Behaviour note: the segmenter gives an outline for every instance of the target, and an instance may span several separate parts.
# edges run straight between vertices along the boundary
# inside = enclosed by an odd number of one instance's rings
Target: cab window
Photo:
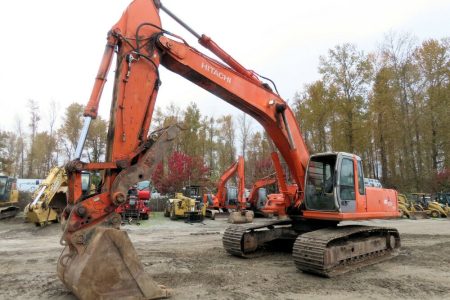
[[[358,161],[358,177],[359,193],[360,195],[364,195],[365,193],[364,174],[363,173],[362,162],[360,161]]]
[[[82,189],[83,193],[88,193],[90,189],[90,174],[86,173],[82,173],[81,178],[82,185]]]
[[[343,200],[355,200],[355,190],[354,175],[353,160],[347,158],[343,158],[341,163],[340,182],[340,199]]]

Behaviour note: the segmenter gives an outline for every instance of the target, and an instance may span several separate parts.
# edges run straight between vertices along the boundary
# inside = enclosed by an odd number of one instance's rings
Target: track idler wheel
[[[126,232],[117,229],[96,227],[93,231],[93,234],[84,247],[78,248],[66,246],[58,261],[57,269],[58,275],[67,288],[71,290],[79,299],[158,299],[170,297],[170,291],[164,287],[159,285],[145,272],[136,252]],[[82,238],[79,242],[83,244]]]

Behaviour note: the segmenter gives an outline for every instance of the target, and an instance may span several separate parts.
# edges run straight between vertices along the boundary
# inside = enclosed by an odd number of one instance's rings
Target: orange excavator
[[[235,256],[250,257],[265,243],[279,239],[290,239],[294,240],[293,259],[299,270],[326,276],[333,276],[352,269],[377,262],[397,254],[400,246],[400,237],[397,229],[371,226],[337,226],[341,221],[399,217],[396,191],[376,188],[365,188],[361,159],[356,154],[333,152],[309,155],[293,112],[286,102],[280,97],[273,82],[243,67],[206,35],[200,35],[180,20],[157,0],[135,0],[128,7],[120,19],[108,33],[106,47],[89,101],[84,112],[85,119],[76,150],[75,159],[66,165],[68,180],[68,204],[62,215],[63,231],[61,240],[65,247],[58,261],[58,277],[80,299],[136,298],[155,299],[169,296],[169,290],[155,283],[145,271],[126,232],[119,230],[120,218],[115,212],[115,208],[126,201],[128,187],[144,178],[148,178],[178,132],[177,125],[148,134],[156,99],[161,83],[158,68],[160,64],[250,115],[261,124],[286,162],[296,186],[295,194],[285,196],[280,220],[269,220],[252,224],[230,225],[223,234],[223,245],[227,252]],[[80,160],[91,120],[97,116],[100,97],[113,56],[116,52],[117,59],[108,136],[106,162],[86,163]],[[162,29],[159,12],[165,11],[198,38],[200,44],[216,55],[218,59],[210,58],[188,45],[182,38]],[[82,198],[81,175],[83,170],[104,171],[99,193]]]
[[[226,169],[219,179],[217,183],[217,191],[215,195],[209,193],[204,195],[207,199],[208,206],[208,210],[212,211],[221,212],[227,212],[230,210],[238,209],[240,207],[245,207],[245,202],[244,195],[245,189],[244,166],[244,158],[241,156],[239,156],[237,161],[232,164],[228,169]],[[226,186],[228,182],[235,174],[238,180],[237,189],[229,188]]]
[[[245,194],[244,158],[240,155],[237,161],[230,166],[222,175],[219,180],[217,186],[217,191],[216,195],[209,193],[204,195],[204,202],[208,203],[206,214],[206,216],[215,219],[216,215],[224,213],[228,214],[230,223],[247,223],[253,221],[254,213],[246,210],[247,204],[244,194]],[[236,174],[238,185],[237,189],[231,187],[227,187],[226,185],[229,179]]]
[[[286,218],[286,199],[291,199],[296,197],[297,192],[298,188],[296,184],[288,184],[286,181],[285,175],[277,152],[273,151],[271,154],[273,164],[275,169],[275,173],[277,180],[279,192],[280,193],[270,194],[267,196],[267,200],[261,210],[262,213],[267,216],[278,216],[282,218]]]
[[[288,185],[286,181],[282,166],[277,152],[273,151],[271,155],[275,173],[256,181],[254,184],[247,200],[251,209],[256,213],[261,213],[266,216],[280,215],[285,216],[285,197],[294,197],[297,190],[297,185]],[[260,187],[266,186],[277,182],[279,193],[266,195],[266,199],[257,201],[256,194]]]
[[[252,210],[257,211],[261,209],[265,206],[266,202],[265,198],[267,197],[267,193],[262,193],[262,196],[261,193],[261,189],[267,186],[272,185],[277,183],[277,180],[273,173],[270,175],[265,177],[257,180],[254,183],[251,189],[247,198],[247,202],[249,206]]]

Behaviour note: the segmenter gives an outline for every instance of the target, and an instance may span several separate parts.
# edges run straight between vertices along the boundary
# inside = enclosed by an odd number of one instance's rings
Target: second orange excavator
[[[273,82],[242,66],[208,37],[195,32],[158,1],[134,0],[108,34],[105,51],[90,99],[84,113],[85,121],[78,143],[74,160],[66,165],[68,180],[68,204],[62,215],[64,227],[62,241],[66,247],[58,260],[58,277],[80,299],[114,299],[122,297],[137,299],[156,299],[169,296],[169,291],[152,280],[145,271],[126,233],[119,230],[120,218],[114,212],[115,208],[125,201],[128,187],[144,178],[149,177],[179,130],[174,126],[149,135],[149,128],[160,83],[159,63],[250,115],[261,124],[288,166],[295,191],[286,190],[283,202],[278,208],[280,219],[250,224],[232,225],[226,229],[223,238],[223,246],[228,253],[242,257],[252,257],[264,243],[288,238],[294,242],[293,261],[299,270],[325,276],[332,276],[384,260],[397,254],[400,246],[400,237],[397,229],[374,226],[337,226],[341,221],[395,218],[399,216],[396,190],[365,187],[361,157],[345,152],[332,152],[310,155],[292,110],[279,94]],[[81,155],[91,121],[97,114],[101,94],[112,59],[116,52],[117,58],[106,158],[103,163],[85,163],[81,161]],[[216,55],[218,59],[211,58],[191,47],[182,38],[162,29],[159,12],[165,11],[194,35],[202,45]],[[98,170],[104,173],[100,192],[83,200],[81,185],[82,170]]]
[[[206,215],[212,219],[219,215],[224,214],[228,215],[230,223],[245,223],[252,222],[254,215],[252,211],[246,211],[247,203],[245,197],[245,185],[244,162],[244,158],[240,155],[237,161],[230,166],[221,176],[217,184],[217,190],[216,194],[208,193],[204,195],[204,202],[208,203]],[[227,182],[236,174],[237,182],[237,188],[227,186]]]
[[[244,196],[245,190],[244,167],[244,158],[240,155],[236,161],[227,169],[224,172],[219,179],[217,185],[217,191],[215,195],[211,193],[205,194],[204,197],[206,197],[208,205],[207,214],[225,213],[244,207],[245,209],[245,200]],[[237,179],[237,187],[235,188],[226,186],[228,182],[235,174]]]
[[[249,207],[251,209],[255,212],[262,210],[266,204],[267,200],[267,192],[265,188],[267,186],[274,185],[277,181],[275,176],[272,174],[266,177],[256,180],[253,185],[246,200]]]

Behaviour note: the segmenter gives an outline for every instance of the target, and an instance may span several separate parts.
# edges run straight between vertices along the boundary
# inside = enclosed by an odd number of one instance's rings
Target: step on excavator
[[[135,0],[128,7],[121,18],[108,33],[106,47],[89,101],[84,112],[84,122],[73,160],[65,166],[68,177],[68,204],[62,215],[64,226],[61,240],[65,247],[58,261],[58,277],[80,299],[115,299],[123,297],[138,299],[154,299],[168,297],[171,291],[159,285],[146,273],[126,232],[119,230],[120,216],[114,213],[115,208],[125,201],[128,187],[145,178],[149,177],[179,131],[176,125],[149,134],[149,127],[157,95],[161,82],[158,68],[160,64],[250,115],[261,124],[287,164],[297,189],[295,194],[284,198],[284,211],[280,210],[280,219],[254,224],[234,224],[227,228],[223,236],[223,246],[228,253],[241,257],[250,257],[268,242],[284,239],[294,240],[293,260],[299,270],[325,276],[331,276],[378,262],[396,255],[400,246],[400,237],[397,229],[372,226],[338,226],[341,221],[398,218],[397,194],[394,190],[365,188],[362,161],[357,155],[343,152],[332,152],[310,155],[292,110],[280,96],[274,83],[241,65],[207,36],[198,34],[158,1],[146,0]],[[80,158],[91,121],[97,116],[100,97],[113,56],[116,52],[117,59],[108,135],[106,161],[99,163],[84,163]],[[201,45],[216,55],[218,59],[210,58],[189,45],[180,37],[162,28],[159,12],[166,12],[195,36]],[[99,170],[105,173],[99,192],[85,199],[81,197],[81,174],[82,170]]]

